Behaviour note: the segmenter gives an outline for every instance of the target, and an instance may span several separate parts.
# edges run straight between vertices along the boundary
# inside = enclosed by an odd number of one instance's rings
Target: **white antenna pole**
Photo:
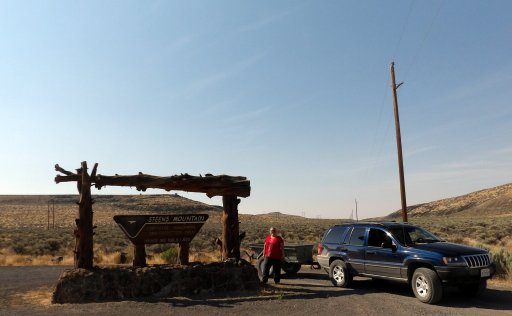
[[[357,199],[355,199],[355,203],[356,215],[356,221],[358,221],[358,217],[357,204]]]

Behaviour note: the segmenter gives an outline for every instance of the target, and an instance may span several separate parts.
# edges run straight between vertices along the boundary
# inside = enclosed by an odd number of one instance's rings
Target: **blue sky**
[[[239,205],[240,213],[262,213],[277,211],[310,217],[349,218],[357,198],[360,218],[384,215],[401,208],[389,69],[394,60],[397,82],[406,82],[398,89],[408,205],[432,201],[512,182],[512,59],[512,2],[508,1],[96,1],[0,1],[0,194],[52,194],[77,193],[74,184],[54,184],[55,163],[69,170],[79,167],[81,161],[99,162],[98,172],[106,175],[143,173],[166,176],[182,173],[242,175],[251,179],[252,194]],[[134,188],[108,188],[92,193],[113,194],[139,194]],[[203,194],[177,193],[206,203],[221,204],[220,198],[207,199]]]

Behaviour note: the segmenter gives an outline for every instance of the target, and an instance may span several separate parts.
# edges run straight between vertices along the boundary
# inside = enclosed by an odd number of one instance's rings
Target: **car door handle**
[[[374,254],[377,252],[373,251],[367,251],[366,254]]]

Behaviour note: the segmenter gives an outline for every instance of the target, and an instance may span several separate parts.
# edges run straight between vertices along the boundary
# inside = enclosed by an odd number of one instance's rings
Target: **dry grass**
[[[73,260],[72,256],[65,256],[62,261],[56,262],[53,256],[47,255],[36,256],[13,254],[0,254],[0,266],[27,266],[50,265],[73,265]]]
[[[13,295],[10,299],[10,305],[35,305],[48,307],[52,305],[51,301],[53,290],[53,288],[49,287],[42,287],[37,289],[28,291],[29,292],[20,293]]]
[[[60,260],[56,261],[54,256],[46,255],[38,256],[11,254],[0,254],[0,266],[40,266],[63,265],[74,265],[74,260],[72,256],[65,256]],[[117,252],[109,253],[102,250],[98,250],[95,252],[94,265],[114,265],[121,264],[121,252]],[[208,263],[221,261],[218,252],[198,252],[196,253],[191,253],[189,257],[190,262],[199,262]],[[147,264],[165,264],[167,263],[160,255],[149,255],[147,259]],[[126,264],[130,264],[133,260],[132,249],[130,253],[126,253]]]
[[[0,265],[48,265],[55,264],[52,259],[60,256],[64,258],[60,264],[73,264],[72,254],[75,242],[73,235],[74,221],[76,216],[78,196],[0,196],[0,213],[2,217],[0,224]],[[207,213],[211,216],[191,243],[190,261],[214,262],[220,260],[220,255],[214,243],[214,239],[221,236],[221,211],[219,207],[211,206],[174,195],[136,195],[132,196],[96,196],[94,207],[94,223],[97,227],[94,239],[95,264],[102,265],[120,264],[121,253],[126,253],[126,263],[132,262],[133,247],[113,220],[113,216],[121,214]],[[432,203],[451,215],[421,216],[410,216],[410,221],[428,229],[445,240],[472,245],[489,249],[494,252],[504,251],[505,255],[512,252],[512,210],[507,209],[509,204],[507,199],[512,185],[504,186],[459,197]],[[270,226],[278,227],[287,244],[316,244],[328,227],[347,221],[338,219],[313,219],[275,213],[263,215],[239,214],[240,230],[246,232],[246,236],[241,245],[242,250],[246,250],[251,243],[262,242]],[[160,254],[176,245],[170,244],[146,246],[149,264],[160,264],[164,262]],[[492,212],[481,212],[476,216],[460,216],[468,212],[457,213],[453,211],[466,208],[473,204],[492,206]],[[55,200],[55,228],[47,229],[48,213],[48,202],[51,198]],[[453,205],[449,206],[451,200]]]
[[[508,289],[512,288],[512,279],[510,278],[500,278],[494,277],[488,281],[488,285],[493,286],[491,287],[506,288]]]

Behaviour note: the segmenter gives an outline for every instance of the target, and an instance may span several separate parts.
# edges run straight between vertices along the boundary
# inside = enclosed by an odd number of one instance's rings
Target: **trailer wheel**
[[[284,262],[282,267],[285,273],[290,274],[296,274],[301,268],[301,264],[299,263],[292,263]]]

